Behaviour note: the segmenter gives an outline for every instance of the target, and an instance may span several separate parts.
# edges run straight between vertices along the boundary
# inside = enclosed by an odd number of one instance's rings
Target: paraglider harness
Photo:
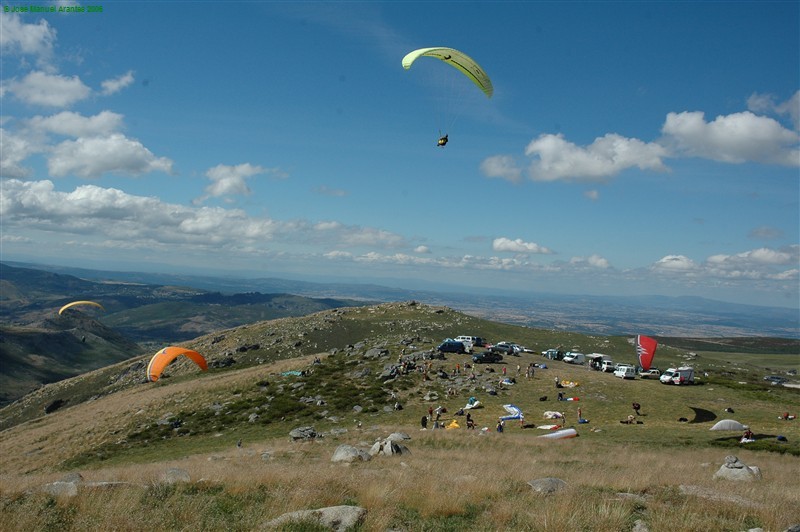
[[[443,147],[447,144],[448,140],[448,136],[446,133],[445,135],[440,137],[437,142],[437,146],[439,147]]]

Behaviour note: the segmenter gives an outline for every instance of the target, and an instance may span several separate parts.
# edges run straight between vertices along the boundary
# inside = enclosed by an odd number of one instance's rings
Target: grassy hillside
[[[766,385],[758,355],[696,351],[660,346],[656,361],[661,368],[691,362],[702,377],[696,386],[678,387],[638,379],[629,381],[528,353],[491,365],[475,367],[476,376],[451,373],[470,362],[466,354],[432,361],[428,377],[417,369],[389,378],[380,375],[404,356],[418,359],[445,337],[467,334],[517,342],[537,351],[556,346],[608,354],[620,362],[634,362],[634,349],[627,338],[586,336],[492,323],[445,308],[408,303],[325,311],[306,317],[266,321],[202,337],[184,344],[205,354],[214,367],[204,373],[185,360],[172,365],[158,383],[143,383],[145,356],[42,388],[0,411],[0,505],[19,530],[109,528],[253,529],[287,511],[339,504],[356,504],[368,509],[364,530],[462,530],[466,529],[625,530],[641,519],[653,530],[736,530],[758,527],[778,531],[800,521],[800,492],[786,489],[800,464],[800,425],[777,418],[785,410],[797,414],[799,390]],[[343,443],[368,448],[375,440],[396,431],[409,433],[411,455],[381,457],[348,467],[330,462],[334,448]],[[472,412],[479,426],[490,429],[484,434],[464,429],[419,431],[420,419],[431,407],[446,406],[443,422],[464,417],[453,415],[473,395],[485,406]],[[130,486],[111,490],[85,490],[69,500],[42,494],[38,487],[77,470],[87,479],[129,482]],[[710,480],[728,453],[761,467],[765,479],[755,485]],[[545,410],[563,412],[580,437],[556,442],[540,439]],[[709,432],[711,424],[728,416],[752,426],[758,441],[741,446],[738,433]],[[550,498],[534,495],[526,481],[550,475],[567,480],[567,490]],[[503,435],[492,431],[507,402],[525,411],[525,424],[509,422]],[[312,443],[291,443],[287,435],[292,428],[310,425],[325,436]],[[188,470],[193,481],[184,485],[165,485],[159,478],[169,466]],[[641,424],[621,424],[634,400],[642,404]],[[56,399],[68,400],[66,407],[43,417],[42,406]],[[531,363],[547,364],[527,380],[523,370]],[[579,383],[575,388],[555,389],[554,378]],[[777,362],[796,363],[796,356],[774,355]],[[503,369],[517,384],[500,385]],[[558,390],[579,401],[555,401]],[[590,423],[577,424],[577,408]]]
[[[35,269],[19,268],[0,263],[0,406],[7,404],[42,385],[70,377],[176,343],[193,339],[204,334],[245,324],[283,317],[305,315],[327,309],[364,304],[350,301],[279,294],[248,293],[227,295],[187,287],[126,282],[96,282]],[[103,311],[92,307],[76,307],[59,316],[58,309],[75,299],[101,302]]]
[[[138,345],[116,331],[79,312],[66,312],[61,316],[56,315],[27,327],[0,326],[0,405],[8,404],[45,383],[51,383],[140,355],[143,351]]]

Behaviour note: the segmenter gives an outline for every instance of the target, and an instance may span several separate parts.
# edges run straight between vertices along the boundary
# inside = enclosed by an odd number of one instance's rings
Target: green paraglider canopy
[[[450,65],[458,70],[468,77],[489,98],[493,95],[493,86],[491,80],[479,65],[471,58],[462,52],[452,48],[444,47],[429,47],[415,50],[407,54],[402,60],[402,65],[404,69],[408,70],[417,59],[421,57],[430,57],[438,59],[445,63]]]

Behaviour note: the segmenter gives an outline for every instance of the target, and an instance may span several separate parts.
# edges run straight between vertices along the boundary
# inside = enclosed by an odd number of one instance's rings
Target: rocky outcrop
[[[730,455],[725,458],[725,462],[713,476],[714,479],[721,479],[739,481],[750,481],[759,480],[762,478],[760,469],[755,466],[749,466],[740,461],[736,456]]]
[[[289,434],[293,441],[307,441],[312,440],[320,436],[312,426],[306,426],[304,427],[299,427],[292,430]]]
[[[336,449],[331,459],[332,462],[342,462],[347,463],[371,461],[372,456],[368,453],[350,445],[343,444]]]
[[[365,508],[354,506],[343,505],[311,510],[304,510],[286,513],[275,519],[264,524],[263,528],[268,529],[275,529],[287,524],[295,522],[311,522],[316,525],[322,527],[338,532],[344,532],[357,526],[362,522],[367,512]]]

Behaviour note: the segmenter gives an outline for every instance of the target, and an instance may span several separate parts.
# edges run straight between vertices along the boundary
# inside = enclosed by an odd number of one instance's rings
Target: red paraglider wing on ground
[[[636,336],[636,348],[639,361],[639,364],[645,371],[650,369],[657,347],[657,341],[652,338],[641,335]]]
[[[154,382],[158,380],[161,374],[166,367],[168,365],[178,357],[182,355],[190,359],[204,371],[208,369],[207,361],[201,354],[195,351],[179,347],[171,346],[163,349],[156,353],[151,359],[147,368],[147,377],[148,381]]]

